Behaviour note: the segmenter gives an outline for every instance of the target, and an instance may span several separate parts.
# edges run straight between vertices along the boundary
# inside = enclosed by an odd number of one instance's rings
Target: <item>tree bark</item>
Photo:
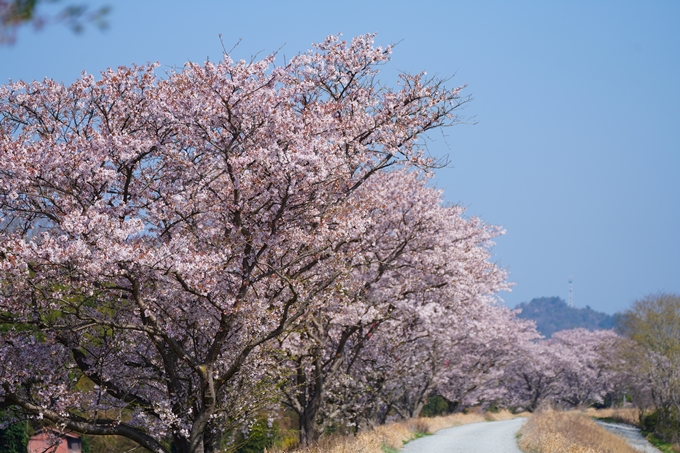
[[[314,377],[313,381],[309,385],[301,387],[300,391],[306,393],[304,400],[303,410],[299,415],[300,442],[304,447],[315,441],[320,437],[320,433],[317,427],[316,421],[319,410],[321,406],[324,394],[324,383],[323,366],[321,357],[317,355],[314,361],[314,368],[313,366]],[[304,369],[298,371],[304,373]]]

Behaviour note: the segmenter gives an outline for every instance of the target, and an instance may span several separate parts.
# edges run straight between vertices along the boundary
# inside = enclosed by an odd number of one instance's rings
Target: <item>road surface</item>
[[[625,438],[628,443],[640,452],[649,453],[661,453],[661,450],[657,449],[644,438],[638,428],[629,425],[616,423],[609,423],[598,420],[594,420],[599,424],[609,431],[621,437]]]
[[[522,417],[510,420],[491,422],[485,422],[463,425],[438,431],[436,434],[418,439],[407,444],[399,453],[523,453],[517,446],[516,434],[526,420]]]

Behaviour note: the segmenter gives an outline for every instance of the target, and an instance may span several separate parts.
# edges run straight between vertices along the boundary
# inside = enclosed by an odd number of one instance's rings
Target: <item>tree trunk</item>
[[[316,419],[323,400],[324,378],[322,367],[321,359],[318,355],[314,361],[314,365],[313,369],[314,377],[313,381],[301,389],[304,393],[306,390],[304,409],[299,415],[300,444],[306,446],[315,441],[319,438],[321,434],[317,427]]]
[[[185,438],[178,435],[173,435],[173,441],[171,449],[172,453],[206,453],[204,446],[203,435],[191,442]]]
[[[410,415],[411,418],[414,419],[419,417],[425,404],[425,401],[426,400],[422,399],[419,401],[412,407]]]
[[[300,417],[299,430],[300,428],[300,444],[304,446],[309,445],[320,437],[320,433],[316,426],[316,410],[312,410],[309,406]]]
[[[205,453],[216,453],[220,450],[220,445],[223,435],[222,430],[217,427],[210,426],[204,434],[204,447]]]
[[[311,391],[308,399],[303,411],[299,417],[300,441],[301,445],[305,446],[317,440],[321,434],[318,429],[316,421],[319,409],[320,409],[323,395],[321,383],[317,383],[314,387],[313,391]]]
[[[189,442],[185,438],[178,435],[173,435],[173,441],[171,445],[171,453],[190,453],[189,446]]]

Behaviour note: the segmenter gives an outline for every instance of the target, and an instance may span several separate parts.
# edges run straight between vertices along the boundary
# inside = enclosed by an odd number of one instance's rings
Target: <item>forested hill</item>
[[[596,311],[587,306],[584,308],[570,308],[566,302],[558,297],[543,297],[536,298],[527,303],[525,302],[519,304],[516,308],[522,310],[518,317],[536,321],[538,331],[548,338],[555,332],[562,330],[580,327],[586,328],[590,330],[605,329],[611,329],[614,325],[614,318],[608,314]]]

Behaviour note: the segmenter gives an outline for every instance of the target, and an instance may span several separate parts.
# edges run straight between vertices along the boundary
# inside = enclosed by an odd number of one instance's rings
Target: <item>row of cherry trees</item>
[[[302,442],[315,439],[331,422],[362,426],[384,422],[389,416],[417,417],[428,397],[436,393],[461,406],[493,400],[534,409],[545,398],[572,404],[596,400],[609,389],[601,384],[601,348],[612,335],[575,332],[538,342],[535,328],[495,302],[495,293],[508,288],[505,272],[489,261],[489,245],[500,230],[464,216],[462,207],[443,205],[441,193],[428,186],[428,172],[437,164],[422,152],[427,131],[459,123],[457,109],[468,100],[425,74],[401,75],[396,90],[377,83],[378,67],[388,61],[391,48],[374,47],[372,36],[361,36],[347,43],[334,36],[277,67],[274,54],[260,61],[187,64],[183,71],[159,79],[153,66],[110,69],[98,80],[87,74],[68,87],[50,80],[0,86],[0,322],[0,401],[9,411],[45,419],[60,428],[88,434],[125,436],[154,453],[168,453],[168,438],[178,453],[213,451],[222,433],[239,426],[280,399],[298,414]]]
[[[524,343],[518,355],[520,359],[511,362],[505,371],[504,378],[505,393],[504,404],[532,411],[546,403],[563,407],[576,407],[584,405],[612,403],[611,399],[625,391],[628,384],[628,377],[623,358],[620,353],[625,341],[611,330],[590,331],[581,328],[556,332],[550,339]]]
[[[621,354],[625,341],[612,331],[591,331],[580,329],[558,332],[550,339],[539,339],[532,323],[516,318],[514,312],[486,302],[466,307],[460,319],[448,312],[430,324],[430,320],[392,319],[384,324],[385,329],[376,330],[363,347],[363,355],[355,356],[353,351],[345,355],[344,368],[324,376],[326,396],[316,414],[317,430],[331,425],[374,426],[396,418],[408,419],[419,416],[429,397],[442,396],[453,411],[476,405],[504,407],[514,410],[532,411],[545,406],[568,408],[615,403],[632,385],[629,368]],[[319,388],[306,384],[307,396]],[[300,382],[287,388],[301,390]],[[289,394],[288,405],[296,407]],[[303,406],[295,409],[301,416]]]

